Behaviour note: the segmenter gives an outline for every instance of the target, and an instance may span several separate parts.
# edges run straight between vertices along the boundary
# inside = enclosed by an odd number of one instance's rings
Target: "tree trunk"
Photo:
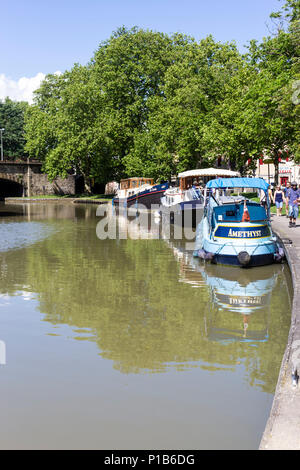
[[[275,183],[276,187],[278,185],[279,177],[279,160],[278,153],[277,151],[274,155],[274,162],[275,176],[274,174]]]
[[[84,182],[84,189],[85,193],[90,194],[92,194],[92,182],[90,177],[83,174]]]

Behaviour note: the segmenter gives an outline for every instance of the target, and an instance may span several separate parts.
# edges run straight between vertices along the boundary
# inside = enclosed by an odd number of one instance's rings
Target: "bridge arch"
[[[4,199],[6,197],[20,197],[24,196],[24,189],[23,180],[21,179],[17,180],[17,181],[13,179],[3,178],[1,174],[0,177],[0,199]]]

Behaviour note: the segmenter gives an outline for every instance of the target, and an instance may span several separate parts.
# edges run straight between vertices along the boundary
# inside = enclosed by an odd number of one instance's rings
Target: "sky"
[[[279,10],[283,2],[278,0],[106,0],[11,0],[1,2],[0,19],[0,100],[9,95],[10,99],[32,101],[32,93],[38,86],[47,73],[59,73],[71,68],[74,63],[86,64],[92,57],[100,42],[109,38],[112,32],[124,25],[129,28],[134,26],[170,34],[180,32],[191,36],[198,40],[210,34],[219,42],[235,41],[240,51],[244,53],[246,44],[252,39],[261,39],[268,35],[271,22],[269,18],[270,13]]]

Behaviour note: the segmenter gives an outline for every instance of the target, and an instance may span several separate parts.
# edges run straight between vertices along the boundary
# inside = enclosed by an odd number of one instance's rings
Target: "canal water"
[[[134,237],[126,239],[125,235],[129,221],[110,213],[109,221],[118,220],[117,239],[99,239],[99,221],[105,220],[96,214],[96,206],[53,202],[0,207],[0,220],[0,449],[88,449],[257,449],[270,411],[290,324],[291,306],[290,274],[286,265],[276,265],[246,270],[210,265],[193,258],[188,244],[159,232],[159,237]]]

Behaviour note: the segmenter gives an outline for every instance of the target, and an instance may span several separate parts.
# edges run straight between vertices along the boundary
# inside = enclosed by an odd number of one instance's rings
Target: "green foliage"
[[[27,158],[24,149],[25,142],[24,131],[24,114],[28,106],[27,102],[15,102],[8,98],[3,101],[0,101],[0,128],[4,128],[3,137],[3,149],[4,159],[8,159],[10,160]]]
[[[203,126],[217,103],[222,99],[224,85],[230,75],[234,73],[241,59],[234,45],[223,45],[215,42],[210,36],[198,44],[189,38],[182,38],[185,42],[185,49],[176,51],[176,59],[166,71],[164,83],[161,87],[161,93],[150,101],[149,108],[152,110],[148,120],[146,132],[139,132],[135,134],[134,147],[125,160],[128,170],[151,171],[154,176],[164,179],[183,170],[208,163],[208,159],[202,159],[205,152],[203,144]]]
[[[299,1],[288,0],[281,11],[271,15],[272,22],[279,22],[276,33],[259,43],[250,40],[248,55],[241,56],[235,45],[218,43],[210,36],[197,43],[193,38],[180,34],[168,35],[147,30],[119,28],[107,41],[101,43],[87,67],[77,65],[62,75],[49,75],[36,93],[35,104],[26,113],[26,149],[30,156],[41,159],[50,178],[60,175],[64,177],[71,168],[85,176],[86,190],[90,189],[92,177],[98,184],[126,176],[153,177],[158,180],[165,180],[183,170],[216,164],[217,159],[221,159],[223,165],[244,172],[255,167],[255,161],[264,152],[272,159],[278,172],[279,159],[287,151],[290,158],[300,159],[299,134],[299,107],[293,98],[297,93],[295,87],[300,79],[299,64]],[[245,164],[251,158],[252,166],[246,168]]]
[[[291,32],[279,29],[275,36],[266,38],[258,45],[256,41],[251,41],[249,47],[249,54],[244,58],[243,63],[236,74],[231,75],[225,85],[224,99],[215,107],[204,130],[204,138],[208,155],[214,155],[216,150],[230,166],[244,172],[246,171],[245,163],[250,158],[254,164],[248,169],[252,170],[256,160],[264,153],[272,159],[278,174],[279,159],[286,156],[299,158],[299,107],[293,103],[293,85],[297,78],[295,65],[298,57],[298,46]],[[282,18],[280,13],[271,16],[275,18]]]

